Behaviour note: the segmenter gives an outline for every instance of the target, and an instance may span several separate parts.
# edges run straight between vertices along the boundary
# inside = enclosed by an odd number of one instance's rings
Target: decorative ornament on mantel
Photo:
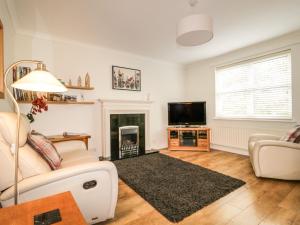
[[[177,36],[176,41],[179,45],[186,46],[197,46],[205,43],[209,41],[213,38],[213,21],[211,17],[205,14],[193,14],[186,17],[182,18],[179,22],[177,26]],[[195,7],[197,5],[198,1],[199,0],[190,0],[189,3],[191,8]]]

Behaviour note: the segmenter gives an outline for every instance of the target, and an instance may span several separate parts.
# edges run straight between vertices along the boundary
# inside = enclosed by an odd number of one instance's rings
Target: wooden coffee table
[[[0,209],[0,224],[11,225],[34,225],[34,216],[43,213],[56,209],[59,209],[62,221],[54,224],[57,225],[68,225],[72,224],[81,225],[87,225],[71,193],[69,192],[66,192],[44,198],[24,203],[18,205]]]

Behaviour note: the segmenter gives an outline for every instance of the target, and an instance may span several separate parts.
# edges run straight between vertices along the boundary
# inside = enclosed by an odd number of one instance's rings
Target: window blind
[[[229,118],[251,118],[274,119],[292,119],[292,99],[291,76],[291,54],[289,50],[275,54],[269,55],[255,59],[249,60],[225,67],[217,68],[215,75],[216,116],[216,117]]]

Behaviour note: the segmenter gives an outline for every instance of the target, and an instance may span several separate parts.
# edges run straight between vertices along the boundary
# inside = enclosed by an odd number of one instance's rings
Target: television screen
[[[168,124],[171,125],[206,125],[206,102],[180,102],[176,103],[168,103]]]

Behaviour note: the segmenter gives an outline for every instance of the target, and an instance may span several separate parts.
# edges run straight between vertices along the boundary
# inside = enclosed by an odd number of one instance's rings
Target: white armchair
[[[251,162],[252,166],[257,177],[265,177],[278,179],[291,180],[300,180],[300,144],[290,142],[282,141],[281,142],[280,137],[272,135],[264,134],[254,134],[250,136],[248,143],[248,149]]]
[[[118,177],[116,168],[113,163],[105,161],[99,162],[96,156],[92,153],[86,150],[85,144],[79,141],[71,141],[54,144],[63,159],[61,168],[54,171],[52,171],[46,162],[26,143],[27,137],[30,127],[26,119],[22,117],[20,127],[19,173],[19,203],[24,202],[70,190],[87,222],[91,224],[106,220],[114,217],[117,200],[118,190]],[[13,113],[6,113],[0,112],[0,202],[4,208],[13,204],[14,192],[14,156],[10,149],[14,139],[16,126],[15,123],[16,115]]]

